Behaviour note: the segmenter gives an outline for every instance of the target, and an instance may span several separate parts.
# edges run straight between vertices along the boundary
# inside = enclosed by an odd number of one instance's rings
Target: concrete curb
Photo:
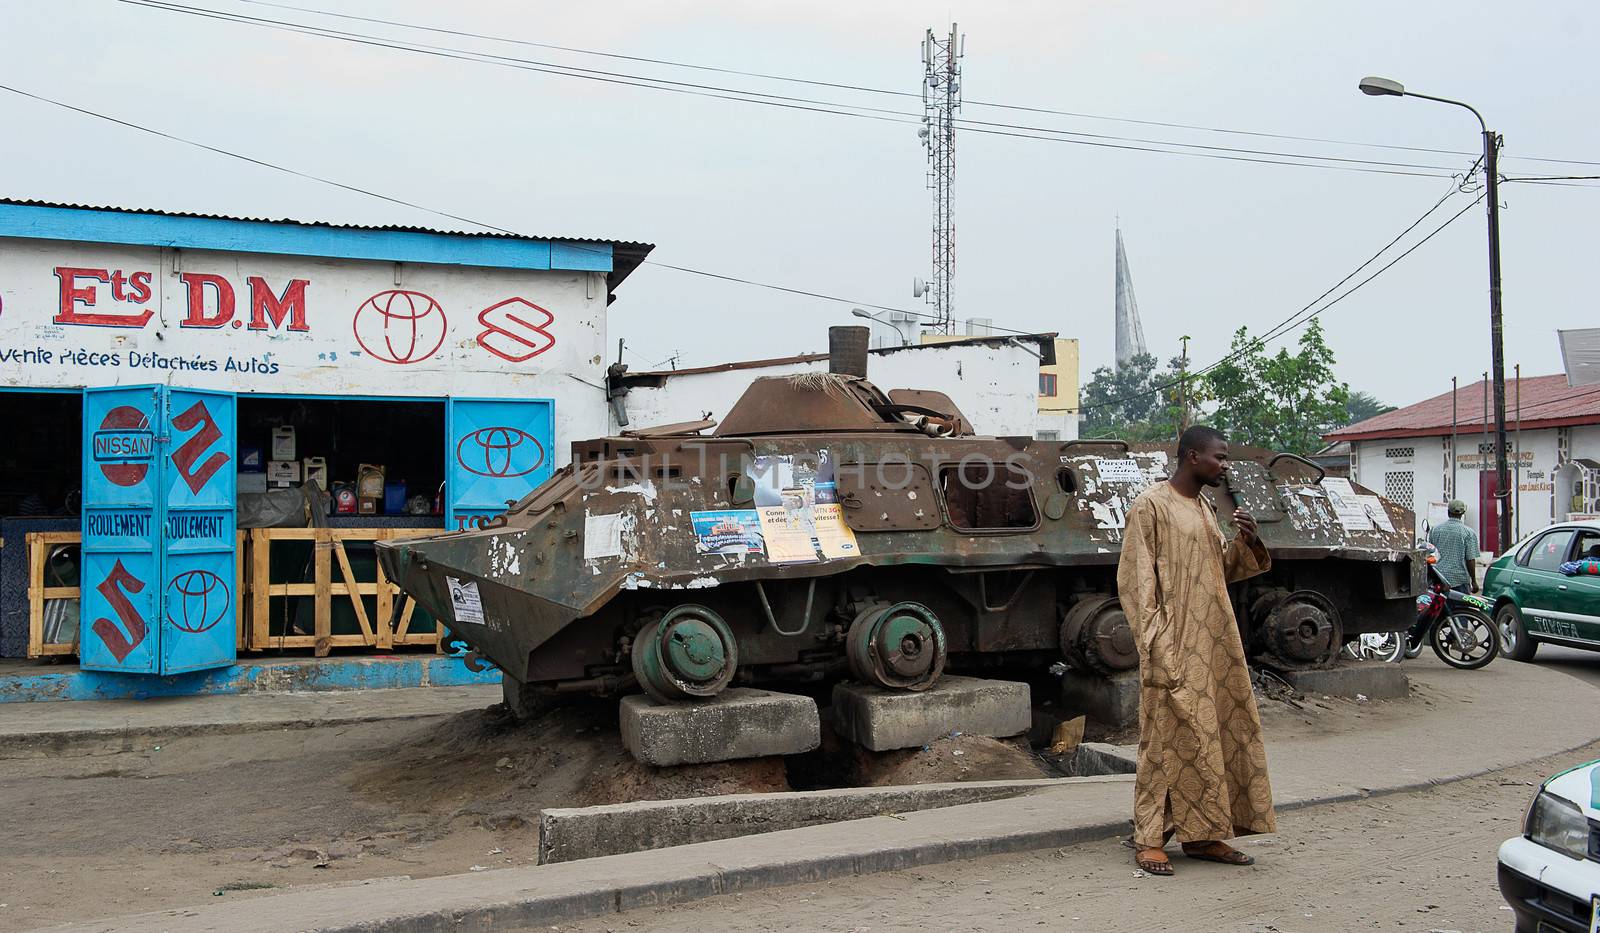
[[[390,689],[367,691],[200,697],[191,698],[0,705],[0,760],[127,750],[196,735],[223,735],[373,722],[430,719],[482,708],[500,700],[497,686],[470,686]]]
[[[500,673],[493,668],[473,673],[456,656],[413,656],[399,657],[245,659],[225,667],[168,676],[89,671],[73,666],[7,667],[0,671],[0,703],[77,701],[94,702],[204,696],[279,694],[294,692],[330,692],[427,687],[454,687],[501,683]]]
[[[579,808],[552,808],[540,811],[539,864],[550,864],[686,845],[891,814],[900,814],[1005,799],[1068,785],[1078,778],[1132,775],[1136,766],[1136,748],[1084,742],[1056,764],[1070,777],[848,788],[814,791],[724,795],[686,799],[641,801]]]
[[[550,865],[286,893],[54,928],[82,931],[291,931],[418,933],[547,925],[643,907],[666,906],[706,897],[1085,842],[1129,831],[1131,776],[1066,779],[1051,788],[1008,799],[851,821]],[[1573,695],[1595,689],[1562,674],[1521,665],[1466,673],[1443,671],[1442,666],[1412,675],[1443,705],[1424,722],[1383,720],[1357,733],[1269,744],[1280,812],[1426,789],[1563,753],[1600,740],[1600,722],[1554,721],[1548,710],[1594,700]]]
[[[821,824],[992,801],[1055,787],[1070,779],[1050,779],[949,783],[715,796],[675,800],[643,801],[578,808],[553,808],[540,811],[539,864],[550,864],[699,843]]]

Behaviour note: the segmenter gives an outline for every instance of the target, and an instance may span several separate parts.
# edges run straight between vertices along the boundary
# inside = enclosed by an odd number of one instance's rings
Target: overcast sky
[[[880,304],[927,311],[910,293],[912,278],[928,275],[930,208],[924,154],[912,126],[626,87],[224,22],[104,0],[0,3],[0,82],[142,125],[529,234],[642,240],[656,244],[655,260]],[[1590,0],[1514,5],[1480,2],[1052,2],[912,3],[611,0],[603,5],[400,0],[284,0],[296,5],[558,45],[917,92],[922,31],[957,20],[966,36],[966,98],[1117,117],[1460,151],[1481,146],[1470,113],[1428,101],[1362,97],[1355,85],[1364,74],[1390,75],[1414,90],[1471,101],[1505,137],[1505,175],[1599,175],[1600,167],[1518,160],[1520,155],[1600,162],[1599,6]],[[1148,339],[1157,356],[1173,356],[1184,333],[1199,364],[1222,356],[1235,327],[1268,328],[1325,291],[1435,203],[1451,185],[1447,180],[1234,162],[966,133],[957,138],[957,315],[1080,338],[1087,373],[1112,358],[1113,226],[1120,215]],[[257,167],[0,92],[0,192],[6,196],[316,220],[460,226],[445,219]],[[1395,404],[1411,403],[1488,369],[1485,233],[1481,206],[1323,318],[1344,380]],[[849,307],[644,266],[625,283],[610,313],[611,338],[626,337],[635,370],[680,354],[679,366],[823,349],[827,324],[851,322]],[[1560,371],[1555,329],[1596,325],[1600,189],[1520,184],[1502,189],[1507,361],[1531,375]],[[500,55],[918,113],[918,101],[608,59],[319,17],[231,0],[179,0],[193,5]],[[1465,169],[1472,157],[1203,132],[967,106],[963,117],[1092,133]],[[1457,194],[1423,231],[1472,200]]]

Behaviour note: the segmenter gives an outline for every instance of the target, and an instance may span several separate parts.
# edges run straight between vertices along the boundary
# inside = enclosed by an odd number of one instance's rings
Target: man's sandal
[[[1135,858],[1136,866],[1150,875],[1165,876],[1170,876],[1174,874],[1174,868],[1170,860],[1161,849],[1135,848]],[[1154,852],[1160,855],[1160,859],[1144,857],[1146,852]]]
[[[1219,841],[1203,843],[1199,848],[1191,849],[1191,843],[1183,843],[1183,852],[1188,858],[1234,866],[1248,866],[1255,863],[1253,858]]]

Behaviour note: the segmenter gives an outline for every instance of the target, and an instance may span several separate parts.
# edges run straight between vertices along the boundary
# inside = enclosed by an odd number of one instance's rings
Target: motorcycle
[[[1381,632],[1379,633],[1364,633],[1349,641],[1343,647],[1343,656],[1348,660],[1391,662],[1398,662],[1406,654],[1406,640],[1401,632]]]
[[[1425,644],[1431,645],[1440,660],[1456,669],[1475,670],[1488,665],[1499,654],[1500,642],[1491,615],[1492,605],[1482,597],[1453,589],[1437,571],[1438,553],[1429,546],[1427,560],[1428,590],[1417,598],[1418,617],[1404,637],[1406,658],[1413,659],[1420,655]]]

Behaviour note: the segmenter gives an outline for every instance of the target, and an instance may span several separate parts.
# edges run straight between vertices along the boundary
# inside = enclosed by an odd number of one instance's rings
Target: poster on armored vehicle
[[[841,508],[837,501],[834,465],[830,450],[822,449],[813,454],[789,455],[767,455],[755,457],[747,472],[754,484],[754,501],[760,520],[768,557],[774,563],[804,562],[856,556],[859,552],[854,533],[844,522]]]

